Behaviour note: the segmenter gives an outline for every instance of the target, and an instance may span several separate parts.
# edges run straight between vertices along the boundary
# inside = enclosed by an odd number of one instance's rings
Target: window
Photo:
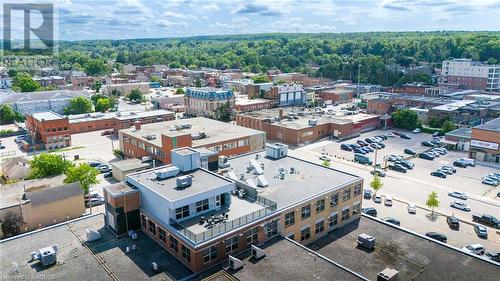
[[[146,217],[143,215],[141,215],[142,225],[145,230],[147,228],[147,224]]]
[[[332,195],[331,198],[330,203],[330,207],[333,207],[338,205],[338,193],[336,193]]]
[[[158,229],[159,233],[159,237],[162,242],[165,243],[166,243],[166,234],[165,230],[159,227]]]
[[[285,227],[287,227],[293,225],[294,225],[295,221],[295,212],[293,211],[291,212],[290,212],[286,214],[285,215],[285,222],[284,220]]]
[[[315,232],[316,234],[320,233],[324,231],[324,220],[322,220],[317,222],[316,221]]]
[[[182,257],[186,259],[189,263],[191,260],[191,250],[184,245],[183,244],[181,248],[182,250]]]
[[[215,246],[211,246],[203,250],[203,262],[206,263],[210,262],[210,261],[218,259],[217,258],[217,247]]]
[[[172,236],[170,236],[170,245],[171,249],[172,249],[176,252],[178,252],[178,240],[177,240]]]
[[[228,253],[237,249],[238,247],[238,240],[239,242],[238,236],[235,236],[231,238],[225,240],[225,252]]]
[[[156,228],[155,228],[156,226],[154,222],[150,220],[148,220],[149,227],[149,231],[153,234],[155,235],[156,233]]]
[[[318,213],[322,212],[325,208],[325,200],[323,199],[319,199],[321,200],[316,201],[316,213]]]
[[[333,213],[333,215],[332,213],[329,219],[329,227],[331,228],[336,225],[337,225],[338,221],[338,215],[337,213]]]
[[[244,146],[248,146],[249,144],[249,140],[247,139],[243,140],[238,141],[238,145],[239,147]]]
[[[352,216],[356,215],[360,213],[360,204],[359,202],[353,205]]]
[[[342,199],[343,197],[343,201],[349,200],[350,198],[351,193],[351,189],[349,188],[344,189],[342,192],[343,194]]]
[[[361,185],[359,184],[360,185],[356,185],[354,188],[354,193],[353,191],[354,195],[352,196],[357,196],[361,194]]]
[[[345,220],[349,219],[350,215],[349,217],[349,208],[344,209],[342,210],[342,214],[341,221],[345,221]]]
[[[303,220],[309,218],[311,214],[311,206],[309,205],[305,205],[307,206],[303,206],[301,210],[301,219]]]
[[[306,240],[310,238],[310,227],[307,227],[301,230],[301,236],[300,241],[302,241]]]
[[[246,240],[247,245],[254,243],[256,243],[258,240],[258,231],[257,227],[254,227],[247,231],[247,235]]]
[[[270,222],[265,225],[266,235],[269,238],[274,236],[278,234],[278,220]]]
[[[196,202],[196,212],[201,212],[205,211],[209,209],[209,200],[207,199],[206,199]]]
[[[176,209],[175,208],[176,218],[177,219],[181,219],[189,216],[189,206],[187,205]]]

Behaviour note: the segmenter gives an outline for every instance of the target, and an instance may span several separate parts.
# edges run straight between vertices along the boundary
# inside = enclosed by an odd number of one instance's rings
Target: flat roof
[[[140,191],[136,188],[130,185],[125,182],[117,182],[119,183],[114,183],[106,186],[102,188],[104,189],[113,197],[130,193],[138,192]]]
[[[41,112],[32,114],[32,117],[37,120],[40,121],[44,120],[47,121],[63,119],[66,118],[56,113],[51,111],[46,111],[48,112]]]
[[[361,183],[363,179],[357,176],[339,171],[297,158],[289,156],[276,160],[265,157],[266,151],[261,151],[239,156],[229,159],[230,167],[238,178],[242,172],[246,179],[251,179],[257,185],[257,178],[251,173],[247,173],[247,167],[250,160],[256,159],[256,154],[260,155],[256,162],[264,164],[264,176],[269,184],[267,187],[257,187],[258,194],[265,198],[273,201],[277,203],[277,208],[281,209],[289,205],[303,201],[310,197],[356,182]],[[287,172],[285,177],[282,181],[278,176],[280,168],[284,168]],[[290,168],[294,168],[296,172],[291,175]]]
[[[472,129],[471,128],[461,127],[459,128],[458,128],[445,134],[445,136],[453,136],[470,139],[471,137],[471,133]]]
[[[0,242],[0,251],[5,258],[0,259],[0,271],[2,276],[25,280],[37,279],[41,276],[47,276],[54,280],[75,280],[80,281],[95,280],[171,280],[188,279],[194,273],[146,235],[139,233],[139,240],[133,240],[128,236],[118,239],[104,226],[104,215],[99,214],[70,222],[54,227],[35,232],[10,240]],[[58,244],[57,258],[58,264],[43,269],[38,262],[30,262],[30,253],[53,244]],[[87,242],[84,247],[81,240],[86,241],[86,229],[97,230],[101,235],[101,239],[93,242]],[[154,272],[151,265],[155,261],[161,268],[159,273]],[[136,245],[137,250],[126,253],[126,247]],[[116,278],[111,277],[109,272],[104,271],[103,263]],[[14,272],[13,262],[17,267],[17,272]],[[85,246],[89,247],[94,253],[90,252]]]
[[[442,105],[438,106],[432,108],[432,110],[449,111],[453,111],[461,108],[475,102],[474,100],[459,100],[461,101],[457,101]]]
[[[158,134],[173,137],[185,134],[197,134],[200,132],[204,132],[206,136],[205,138],[201,139],[192,140],[192,148],[200,147],[216,143],[257,135],[265,134],[264,132],[236,125],[202,117],[195,117],[197,118],[181,119],[147,124],[143,124],[140,131],[133,128],[121,130],[121,132],[142,140],[146,142],[151,143],[157,146],[161,146],[161,137],[157,136],[155,140],[147,140],[144,136],[151,134]],[[187,125],[191,125],[191,128],[176,130],[171,129],[172,126]]]
[[[272,102],[270,100],[262,99],[254,99],[242,98],[240,97],[236,99],[235,102],[236,105],[248,105],[255,104],[268,103]]]
[[[146,168],[150,167],[150,164],[148,163],[143,162],[139,159],[133,158],[122,160],[111,162],[108,163],[113,167],[117,168],[118,170],[126,172],[126,171],[130,171],[142,168]]]
[[[154,169],[147,170],[127,175],[127,177],[137,182],[150,189],[161,196],[172,202],[175,201],[186,198],[218,188],[232,183],[232,181],[221,176],[215,174],[204,169],[198,169],[184,174],[192,177],[192,185],[186,188],[178,189],[177,186],[176,177],[167,178],[162,180],[157,178],[155,171],[165,167],[164,165],[163,167]],[[178,174],[177,177],[181,175],[182,174]]]
[[[391,268],[399,271],[398,280],[498,280],[499,267],[479,258],[470,256],[450,247],[444,246],[438,243],[403,230],[391,225],[363,215],[360,219],[332,232],[308,245],[309,248],[317,249],[318,253],[362,275],[371,280],[377,280],[377,274],[386,268]],[[376,238],[375,248],[371,251],[358,247],[356,242],[358,235],[364,233]]]
[[[258,247],[265,251],[265,257],[259,260],[252,258],[250,250],[236,257],[243,261],[244,265],[242,269],[235,271],[228,269],[225,273],[242,281],[293,280],[333,280],[344,281],[365,280],[345,270],[328,260],[320,256],[300,245],[281,237],[278,237],[266,242],[264,245]],[[216,276],[217,274],[211,276]]]
[[[118,112],[113,112],[99,113],[101,112],[72,115],[69,116],[69,123],[76,123],[90,121],[98,120],[115,118],[119,120],[126,120],[140,118],[159,116],[170,114],[174,115],[176,113],[163,109],[159,109],[157,110],[152,110],[148,111],[140,110],[122,111]]]
[[[491,131],[500,132],[500,117],[497,118],[480,125],[474,127],[474,129],[478,129]]]

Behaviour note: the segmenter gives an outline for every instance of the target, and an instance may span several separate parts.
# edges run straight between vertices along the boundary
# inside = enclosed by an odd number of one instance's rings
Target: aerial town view
[[[293,281],[297,280],[458,281],[500,281],[500,0],[174,0],[6,0],[1,2],[0,81],[0,280],[106,280]]]

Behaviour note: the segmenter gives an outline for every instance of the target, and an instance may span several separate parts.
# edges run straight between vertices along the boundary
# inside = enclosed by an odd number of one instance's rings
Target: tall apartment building
[[[200,272],[244,251],[255,244],[259,245],[281,235],[303,244],[308,244],[325,235],[330,231],[343,226],[359,218],[361,210],[363,178],[289,156],[287,146],[282,144],[266,145],[266,150],[246,154],[220,162],[218,173],[214,173],[200,167],[200,153],[191,148],[180,148],[172,151],[172,165],[127,175],[126,181],[103,188],[106,203],[105,224],[117,235],[127,234],[129,230],[139,229],[193,271]]]
[[[215,118],[217,115],[217,111],[219,107],[228,103],[231,109],[233,109],[235,104],[235,96],[231,90],[223,90],[212,88],[188,88],[185,93],[184,97],[185,113],[186,114],[191,116]]]
[[[170,154],[170,150],[181,147],[206,148],[216,152],[220,155],[229,156],[233,156],[254,151],[263,149],[265,144],[266,137],[264,132],[206,118],[201,117],[175,120],[144,125],[138,124],[133,128],[119,131],[120,148],[128,158],[140,158],[146,156],[150,157],[165,164],[171,163]]]
[[[454,59],[452,60],[443,61],[442,68],[442,77],[441,82],[448,84],[456,84],[467,89],[471,89],[487,91],[491,92],[500,90],[500,65],[489,65],[469,59]]]

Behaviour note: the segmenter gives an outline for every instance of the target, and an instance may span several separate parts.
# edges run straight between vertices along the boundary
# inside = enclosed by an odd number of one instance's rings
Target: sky
[[[54,3],[56,8],[56,39],[65,40],[153,38],[212,35],[246,34],[275,32],[294,33],[392,31],[468,30],[500,30],[500,0],[334,0],[174,0],[65,0],[43,1],[30,0],[25,3]],[[23,33],[22,14],[13,17],[11,24],[13,37],[19,39]],[[32,17],[32,26],[41,21],[41,16],[35,13]],[[22,3],[24,0],[5,0],[4,2]]]

